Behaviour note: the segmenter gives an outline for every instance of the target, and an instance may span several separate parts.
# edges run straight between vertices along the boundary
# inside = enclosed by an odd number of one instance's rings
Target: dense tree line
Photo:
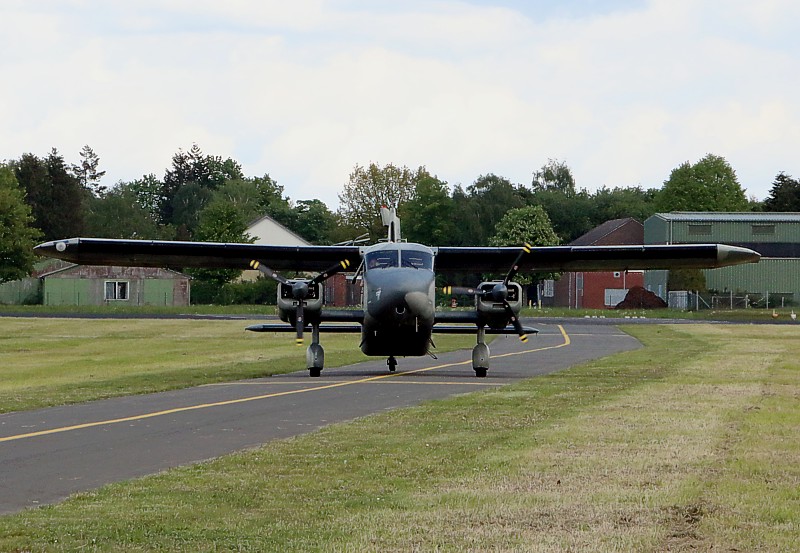
[[[381,204],[399,208],[404,236],[409,240],[433,245],[544,244],[567,243],[607,220],[631,216],[643,220],[659,211],[741,211],[745,210],[800,211],[800,182],[782,172],[777,175],[768,198],[762,203],[747,200],[732,168],[724,158],[710,154],[694,164],[687,162],[674,169],[661,188],[601,188],[593,192],[578,186],[567,163],[552,159],[533,172],[529,183],[515,183],[497,174],[479,175],[472,184],[451,186],[424,166],[413,168],[374,164],[354,167],[339,197],[341,207],[334,213],[320,199],[292,200],[270,175],[246,176],[237,160],[206,154],[195,144],[187,151],[179,150],[161,177],[149,172],[136,180],[109,185],[102,181],[105,174],[98,155],[87,145],[79,153],[79,162],[70,164],[55,148],[42,158],[30,152],[0,165],[0,217],[4,223],[0,237],[0,281],[15,278],[30,271],[34,257],[13,252],[29,251],[36,241],[85,235],[114,238],[171,239],[222,241],[248,241],[247,224],[266,214],[314,244],[342,243],[367,232],[374,241],[384,236],[377,212]],[[222,271],[199,271],[195,276],[218,285],[230,279],[234,273]]]

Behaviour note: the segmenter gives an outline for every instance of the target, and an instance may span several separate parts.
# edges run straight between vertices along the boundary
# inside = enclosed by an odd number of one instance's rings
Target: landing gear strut
[[[486,377],[489,367],[489,360],[490,354],[489,349],[485,341],[485,331],[484,327],[479,327],[477,335],[477,344],[474,348],[472,354],[472,363],[476,376],[480,378]]]
[[[389,356],[388,361],[387,359],[388,370],[391,372],[395,372],[397,364],[397,361],[394,356]]]
[[[319,342],[319,324],[312,324],[312,342],[307,349],[306,356],[308,370],[311,377],[320,377],[324,364],[324,351]]]

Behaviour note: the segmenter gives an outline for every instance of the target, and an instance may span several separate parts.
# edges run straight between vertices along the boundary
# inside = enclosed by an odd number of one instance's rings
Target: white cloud
[[[660,186],[673,167],[711,152],[727,157],[750,192],[763,198],[778,171],[800,174],[794,154],[800,142],[800,117],[793,94],[800,83],[795,67],[800,48],[790,24],[800,13],[792,2],[629,1],[602,12],[579,12],[580,2],[558,16],[514,3],[411,2],[230,2],[174,0],[167,2],[8,2],[0,5],[0,17],[8,23],[0,41],[0,67],[8,83],[0,91],[0,110],[5,132],[0,135],[0,158],[14,158],[27,151],[43,154],[55,145],[70,159],[88,142],[100,155],[109,180],[132,179],[150,171],[162,175],[173,153],[196,142],[207,152],[240,160],[249,175],[272,174],[295,199],[318,197],[333,207],[353,164],[375,162],[426,166],[444,180],[469,185],[479,174],[493,172],[523,183],[549,158],[565,159],[582,187],[626,185]]]

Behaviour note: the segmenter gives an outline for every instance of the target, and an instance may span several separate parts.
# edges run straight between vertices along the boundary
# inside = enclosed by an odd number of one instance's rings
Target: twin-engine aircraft
[[[252,244],[74,238],[43,243],[35,248],[37,253],[84,265],[257,269],[278,282],[277,307],[283,324],[261,324],[246,329],[259,332],[296,331],[298,345],[302,344],[304,332],[310,328],[312,339],[305,355],[310,376],[319,377],[324,366],[324,355],[319,332],[361,332],[361,349],[365,355],[387,357],[388,371],[396,371],[397,357],[431,355],[433,333],[475,333],[478,341],[472,352],[472,366],[477,377],[485,377],[490,366],[485,334],[516,334],[524,341],[537,330],[523,326],[518,317],[522,304],[522,287],[512,280],[519,271],[528,272],[711,268],[759,261],[760,254],[745,248],[717,244],[617,246],[493,247],[432,247],[400,240],[400,223],[393,209],[382,208],[381,215],[388,232],[387,241],[369,246],[348,245],[326,246],[277,246]],[[483,281],[474,288],[447,287],[443,293],[474,295],[475,310],[436,312],[434,268],[446,272],[505,273],[504,279]],[[322,282],[338,272],[351,271],[363,277],[362,310],[323,310]],[[312,278],[296,276],[288,279],[278,271],[291,271],[295,274],[318,273]]]

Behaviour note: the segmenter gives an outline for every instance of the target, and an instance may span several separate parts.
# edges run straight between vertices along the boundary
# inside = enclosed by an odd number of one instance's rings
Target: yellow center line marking
[[[157,417],[197,410],[232,405],[273,398],[318,391],[359,384],[367,383],[440,369],[470,364],[472,359],[465,361],[448,363],[430,367],[363,378],[356,380],[341,382],[308,388],[259,395],[242,398],[175,408],[125,417],[85,423],[15,435],[0,438],[0,443],[25,439],[108,425],[144,420]],[[497,358],[514,356],[561,348],[570,345],[571,341],[563,327],[558,325],[564,340],[562,344],[491,356]]]
[[[472,386],[480,386],[503,385],[503,383],[481,382],[466,382],[457,380],[451,381],[426,381],[422,380],[414,381],[402,379],[402,381],[382,382],[369,382],[372,384],[419,384],[445,385]],[[293,385],[308,384],[307,380],[302,381],[277,381],[233,383],[218,383],[201,385],[205,387],[209,386],[224,387],[247,386],[271,386],[276,384],[281,385]],[[342,381],[328,380],[322,382],[328,382],[330,383]]]

